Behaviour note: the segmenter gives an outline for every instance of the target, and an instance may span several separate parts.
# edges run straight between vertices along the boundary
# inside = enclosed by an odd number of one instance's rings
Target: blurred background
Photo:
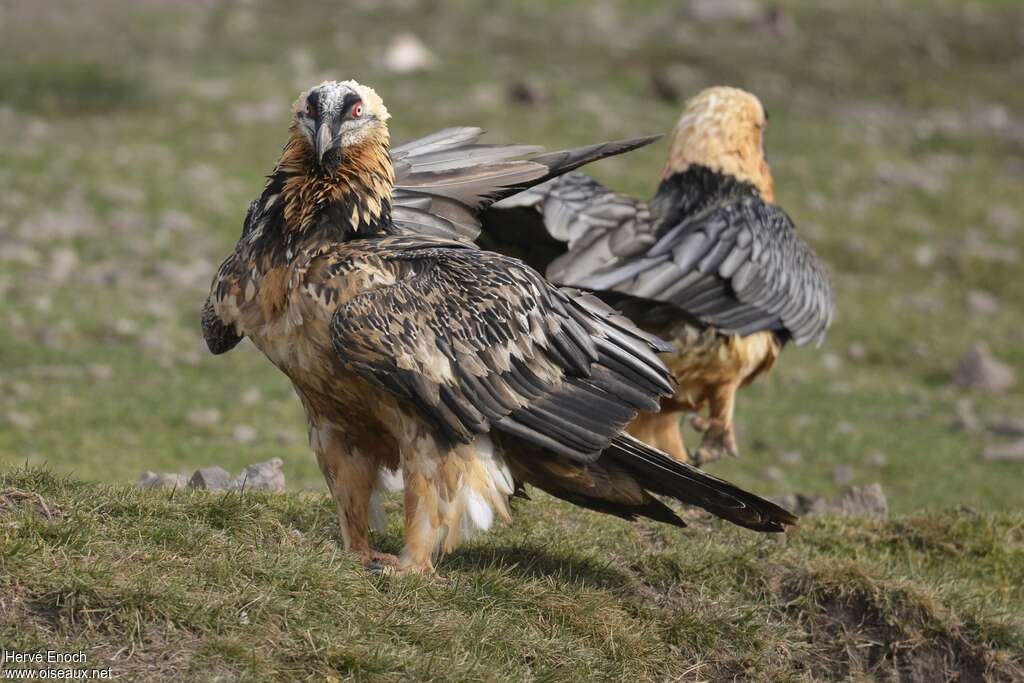
[[[750,0],[514,2],[371,1],[288,3],[208,0],[69,3],[3,0],[0,17],[0,467],[42,463],[83,478],[132,483],[143,470],[184,471],[215,463],[231,470],[276,456],[284,459],[289,488],[323,488],[290,385],[247,343],[222,358],[206,354],[197,318],[214,270],[237,238],[248,201],[259,193],[286,137],[290,105],[300,91],[326,78],[354,78],[377,89],[391,111],[393,142],[451,125],[483,125],[492,141],[537,143],[554,148],[670,130],[687,96],[716,83],[756,92],[771,113],[766,145],[776,180],[777,200],[832,269],[840,314],[823,349],[789,349],[773,375],[740,394],[740,459],[712,464],[711,470],[764,493],[831,493],[848,485],[881,482],[895,511],[957,506],[1002,510],[1024,504],[1024,5],[1015,0],[933,1]],[[588,169],[611,187],[646,196],[654,191],[666,146],[661,143]]]

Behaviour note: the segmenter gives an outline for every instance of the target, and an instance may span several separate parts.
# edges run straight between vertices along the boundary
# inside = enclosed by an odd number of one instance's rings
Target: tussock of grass
[[[18,501],[0,501],[0,639],[8,649],[85,648],[92,662],[134,679],[191,676],[265,680],[353,675],[360,678],[710,680],[747,676],[766,680],[895,676],[903,680],[1006,680],[1024,674],[1024,603],[1020,600],[1024,519],[1018,514],[973,515],[936,513],[885,521],[850,518],[806,520],[790,539],[757,535],[699,519],[682,531],[603,518],[546,498],[519,504],[515,524],[476,540],[442,561],[438,577],[371,576],[338,549],[330,502],[322,495],[138,491],[123,487],[75,482],[40,469],[23,469],[0,476],[0,491],[19,491]],[[397,514],[378,544],[394,550],[401,541]]]

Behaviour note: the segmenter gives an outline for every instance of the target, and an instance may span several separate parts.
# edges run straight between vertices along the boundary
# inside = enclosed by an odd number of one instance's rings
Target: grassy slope
[[[851,590],[912,631],[919,622],[893,610],[924,605],[939,625],[904,635],[914,643],[958,628],[973,648],[988,643],[1020,653],[1021,464],[984,464],[976,457],[989,438],[948,429],[958,392],[947,381],[954,359],[979,336],[1018,370],[1024,369],[1024,281],[1019,276],[1024,214],[1019,195],[1024,159],[1024,65],[1019,44],[1024,13],[1014,2],[851,3],[781,2],[792,28],[781,35],[744,21],[699,25],[657,2],[517,3],[494,13],[480,6],[423,9],[420,2],[320,4],[277,10],[270,3],[124,4],[110,0],[54,11],[51,5],[17,1],[0,9],[0,324],[0,469],[18,489],[37,490],[72,515],[63,521],[1,517],[0,582],[18,587],[0,606],[0,641],[43,644],[57,637],[94,645],[128,671],[243,671],[418,668],[446,672],[565,673],[716,676],[742,671],[801,676],[821,657],[838,658],[827,619]],[[390,105],[395,140],[454,124],[484,124],[495,140],[567,145],[668,129],[679,107],[650,97],[650,64],[669,64],[684,93],[722,81],[755,90],[772,113],[768,141],[780,202],[833,268],[841,313],[824,352],[788,351],[778,373],[743,393],[740,406],[742,460],[716,464],[714,471],[760,491],[832,492],[835,466],[851,466],[855,482],[882,481],[900,518],[888,523],[813,520],[787,546],[723,528],[676,533],[600,519],[544,499],[520,507],[517,523],[447,560],[446,581],[380,580],[364,576],[336,552],[321,478],[306,447],[301,412],[285,380],[248,346],[217,359],[203,352],[195,318],[212,271],[237,235],[242,214],[279,150],[291,97],[320,78],[354,76],[377,87]],[[284,457],[290,485],[313,493],[266,500],[147,495],[14,473],[25,462],[89,480],[131,482],[143,469],[186,470],[215,462],[232,469],[274,456]],[[412,27],[440,57],[436,71],[400,77],[378,67],[381,48],[399,25]],[[603,180],[625,191],[650,193],[665,149],[662,144],[593,169]],[[537,108],[507,102],[503,84],[522,76],[542,80],[551,102]],[[1024,391],[973,399],[982,418],[1024,413]],[[963,300],[970,289],[985,289],[1001,302],[997,316],[968,315]],[[222,420],[197,428],[186,415],[212,407]],[[71,248],[78,265],[62,275],[50,265]],[[232,435],[239,424],[256,427],[257,441],[241,445]],[[867,351],[862,360],[846,356],[854,342]],[[953,512],[960,504],[982,511],[975,517]],[[421,656],[437,645],[449,658]],[[862,638],[893,641],[878,630]],[[384,544],[399,544],[393,527]]]
[[[354,674],[373,679],[548,680],[723,680],[734,676],[770,680],[903,676],[908,681],[1024,677],[1024,520],[1019,513],[915,515],[893,521],[810,519],[786,542],[698,519],[682,533],[646,524],[631,526],[548,500],[520,503],[515,524],[468,545],[442,562],[442,577],[393,578],[370,575],[337,550],[332,511],[322,496],[137,492],[123,487],[71,482],[38,470],[18,470],[0,478],[0,490],[37,491],[47,506],[44,514],[37,499],[16,504],[0,493],[0,571],[0,642],[16,650],[88,648],[90,666],[108,666],[129,679],[159,679],[163,676],[272,680]],[[401,542],[397,521],[380,540],[392,550]]]

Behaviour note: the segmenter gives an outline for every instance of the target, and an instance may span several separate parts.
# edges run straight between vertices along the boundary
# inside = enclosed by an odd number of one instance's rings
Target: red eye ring
[[[358,102],[352,107],[351,114],[352,118],[360,118],[363,113],[363,106],[362,102]]]

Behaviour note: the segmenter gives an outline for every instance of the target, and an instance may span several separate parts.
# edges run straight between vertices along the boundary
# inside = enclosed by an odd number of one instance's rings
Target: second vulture
[[[660,413],[639,415],[627,431],[679,459],[699,464],[737,453],[733,416],[736,392],[772,367],[786,342],[821,344],[834,316],[832,289],[824,266],[797,233],[788,215],[774,203],[773,180],[762,148],[767,116],[758,98],[742,90],[725,87],[708,88],[689,101],[673,133],[666,164],[655,197],[647,202],[613,192],[581,172],[568,173],[496,204],[487,214],[479,244],[484,248],[519,256],[555,283],[590,290],[646,331],[674,341],[675,350],[664,357],[678,384],[673,396],[662,399]],[[680,413],[698,413],[706,406],[707,416],[695,416],[692,425],[703,434],[702,444],[692,457],[687,453],[679,428]]]

